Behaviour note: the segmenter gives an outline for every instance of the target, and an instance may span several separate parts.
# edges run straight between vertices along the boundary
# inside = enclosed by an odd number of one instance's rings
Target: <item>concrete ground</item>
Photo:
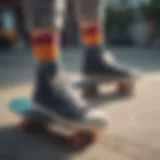
[[[142,77],[137,82],[134,96],[130,97],[117,97],[112,90],[112,85],[106,88],[102,86],[102,90],[107,89],[108,92],[105,93],[100,97],[89,102],[103,110],[109,118],[110,123],[110,127],[106,129],[104,133],[97,142],[82,152],[74,152],[61,140],[56,137],[49,136],[45,137],[36,135],[29,135],[19,130],[17,125],[20,121],[20,117],[10,112],[7,105],[10,99],[19,97],[30,96],[32,90],[33,80],[33,72],[35,65],[33,60],[30,54],[26,52],[17,55],[7,54],[0,54],[0,95],[1,99],[0,118],[0,160],[33,160],[37,159],[42,160],[44,159],[49,160],[107,160],[105,159],[114,160],[160,160],[160,129],[159,125],[160,117],[160,97],[159,99],[160,91],[160,55],[157,51],[153,50],[130,48],[112,48],[111,50],[115,52],[115,54],[119,60],[129,66],[141,69],[142,73]],[[82,55],[77,49],[65,49],[63,58],[66,69],[69,71],[73,78],[77,77],[79,73],[79,68],[81,63]]]

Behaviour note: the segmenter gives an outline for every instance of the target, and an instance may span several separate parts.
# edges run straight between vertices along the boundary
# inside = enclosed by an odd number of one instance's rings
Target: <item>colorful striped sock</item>
[[[98,45],[102,44],[103,40],[102,32],[102,28],[101,25],[92,25],[90,26],[86,26],[81,28],[81,38],[82,42],[85,46],[89,46]]]
[[[45,33],[46,32],[35,34],[33,32],[32,37],[33,49],[33,53],[37,61],[44,62],[52,62],[52,61],[54,62],[59,60],[59,55],[60,43],[59,45],[60,39],[60,33],[56,31],[55,32]]]

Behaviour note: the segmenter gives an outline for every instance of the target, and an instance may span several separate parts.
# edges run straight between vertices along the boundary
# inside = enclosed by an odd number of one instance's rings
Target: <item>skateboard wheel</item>
[[[93,87],[88,88],[82,91],[82,93],[83,97],[87,98],[92,97],[97,97],[99,93],[98,94],[98,90],[97,86],[93,86]]]
[[[130,80],[127,80],[118,84],[118,92],[121,94],[131,94],[133,92],[134,86],[134,81],[132,79],[128,79]]]
[[[98,136],[96,135],[98,135],[97,132],[93,131],[91,132],[85,132],[77,133],[77,134],[72,136],[69,138],[69,142],[74,149],[82,149],[86,146],[90,144],[96,140]]]
[[[26,119],[28,118],[24,119],[23,120],[21,124],[21,127],[24,131],[31,132],[39,131],[43,129],[43,126],[41,122],[32,120],[33,119]]]

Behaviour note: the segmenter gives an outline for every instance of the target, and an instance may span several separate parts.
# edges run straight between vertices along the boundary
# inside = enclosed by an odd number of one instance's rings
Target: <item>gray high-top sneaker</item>
[[[91,84],[86,88],[84,93],[86,96],[90,94],[93,95],[93,94],[97,94],[97,88],[96,84],[99,83],[101,83],[103,81],[110,82],[114,82],[118,83],[119,91],[122,93],[130,93],[132,90],[134,85],[133,81],[137,76],[137,71],[135,71],[124,67],[123,68],[121,64],[119,65],[117,61],[109,54],[111,53],[104,54],[104,50],[100,46],[97,46],[93,47],[89,47],[87,50],[86,48],[85,57],[82,73],[86,79],[86,83]],[[106,54],[106,59],[105,57]]]
[[[71,83],[69,83],[67,76],[64,72],[62,72],[52,63],[44,64],[46,63],[42,64],[41,64],[37,73],[37,79],[34,96],[34,101],[36,105],[36,109],[57,121],[58,123],[63,124],[74,127],[84,130],[92,129],[93,128],[97,129],[101,129],[105,126],[107,122],[106,115],[102,112],[99,111],[99,109],[95,109],[93,108],[82,99],[79,94],[77,94],[73,88]]]

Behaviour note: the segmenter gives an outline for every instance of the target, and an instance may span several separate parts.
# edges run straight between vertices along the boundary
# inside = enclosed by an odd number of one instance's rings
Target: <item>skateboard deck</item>
[[[31,100],[24,98],[18,98],[20,99],[16,99],[12,100],[9,104],[9,107],[12,112],[17,114],[21,116],[22,116],[23,119],[32,122],[37,122],[42,124],[45,128],[51,130],[49,131],[54,131],[54,133],[58,133],[56,134],[67,136],[75,132],[73,128],[69,128],[66,126],[57,122],[54,118],[50,118],[46,115],[42,113],[37,111],[34,109],[34,105]],[[23,123],[22,126],[23,128]],[[29,129],[28,127],[27,129]]]
[[[45,121],[49,121],[49,118],[43,114],[39,112],[34,109],[33,104],[29,99],[21,98],[20,99],[16,99],[12,100],[9,104],[9,107],[12,112],[22,116],[36,120]]]
[[[53,119],[49,119],[46,115],[35,110],[33,104],[31,100],[24,98],[21,98],[17,99],[13,99],[9,104],[9,109],[14,113],[21,116],[24,120],[21,125],[22,129],[28,132],[32,131],[36,131],[33,129],[38,128],[39,130],[39,128],[43,130],[46,129],[59,136],[61,136],[67,140],[70,143],[72,147],[76,149],[80,149],[84,147],[86,145],[93,142],[96,138],[97,136],[94,131],[85,132],[77,131],[76,132],[74,128],[68,128],[65,126],[59,124],[55,121]]]
[[[83,89],[94,86],[95,85],[103,84],[104,82],[104,84],[107,83],[109,84],[114,83],[121,83],[125,81],[127,81],[127,80],[120,78],[111,78],[104,77],[100,78],[96,78],[90,79],[92,78],[87,79],[83,79],[76,81],[78,82],[73,83],[73,87],[77,89]],[[133,80],[139,79],[138,78],[138,77],[134,77]]]
[[[82,93],[84,97],[96,97],[100,95],[99,91],[98,89],[99,85],[104,84],[116,84],[117,88],[117,92],[120,94],[126,94],[128,95],[132,94],[135,87],[135,79],[136,81],[138,77],[135,77],[131,79],[114,78],[112,77],[113,78],[102,77],[98,77],[100,78],[96,78],[90,79],[92,78],[87,79],[83,79],[78,81],[73,84],[73,87],[78,90],[82,90]]]
[[[93,80],[89,80],[81,79],[83,80],[79,80],[79,81],[74,83],[73,86],[75,89],[84,89],[94,85],[99,84],[104,81],[100,80],[95,80],[97,79]]]

